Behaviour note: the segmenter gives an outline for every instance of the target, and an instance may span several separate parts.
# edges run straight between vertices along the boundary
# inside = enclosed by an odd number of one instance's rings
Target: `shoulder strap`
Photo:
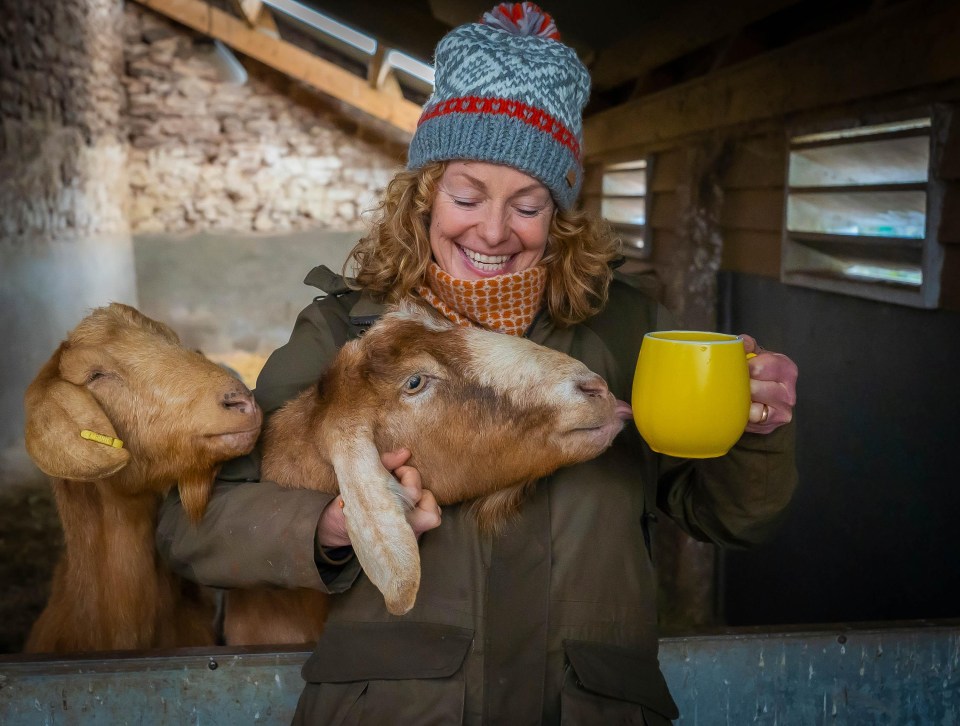
[[[383,311],[382,306],[372,301],[358,289],[351,285],[352,281],[345,277],[334,272],[324,265],[319,265],[311,270],[304,279],[304,283],[319,289],[327,295],[315,298],[316,302],[331,298],[336,301],[347,315],[352,331],[352,338],[363,334],[379,318]]]
[[[335,273],[324,265],[319,265],[310,270],[304,279],[304,283],[308,285],[319,289],[329,295],[338,296],[351,291],[351,288],[346,278],[341,275]]]

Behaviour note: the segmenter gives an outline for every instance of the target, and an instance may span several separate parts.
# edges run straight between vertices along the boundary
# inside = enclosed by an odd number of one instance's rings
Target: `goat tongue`
[[[632,419],[632,409],[629,403],[618,399],[616,401],[615,412],[618,418],[625,421]]]

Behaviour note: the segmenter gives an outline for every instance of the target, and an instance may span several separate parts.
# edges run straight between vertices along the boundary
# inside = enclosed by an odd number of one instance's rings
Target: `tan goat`
[[[116,303],[93,311],[72,331],[30,385],[26,395],[26,449],[40,469],[51,476],[66,547],[55,569],[48,603],[30,633],[25,649],[29,652],[86,651],[213,644],[212,609],[196,585],[180,580],[163,565],[154,549],[155,518],[161,497],[178,482],[183,502],[194,519],[202,514],[219,463],[250,451],[258,435],[262,416],[246,386],[215,363],[181,346],[173,330],[130,307]]]
[[[593,458],[609,446],[629,415],[629,406],[616,401],[604,381],[576,359],[518,337],[455,326],[411,304],[386,315],[361,338],[346,344],[322,380],[272,416],[264,432],[262,476],[285,485],[340,493],[353,547],[366,575],[383,592],[389,612],[402,615],[413,606],[420,583],[419,545],[404,516],[405,505],[395,479],[381,465],[379,452],[405,447],[413,451],[411,461],[441,505],[474,499],[481,528],[492,529],[516,508],[527,485],[559,468]],[[229,592],[224,631],[229,644],[309,642],[317,639],[326,615],[325,597],[316,591],[238,590]]]

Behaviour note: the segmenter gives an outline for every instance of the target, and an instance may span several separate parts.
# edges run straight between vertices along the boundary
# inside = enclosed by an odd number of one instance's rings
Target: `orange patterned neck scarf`
[[[431,262],[428,271],[426,285],[419,286],[416,291],[420,296],[450,320],[464,327],[477,326],[496,331],[518,336],[524,335],[542,306],[546,280],[546,269],[540,265],[522,271],[476,280],[463,280],[455,278],[444,271],[435,263]]]

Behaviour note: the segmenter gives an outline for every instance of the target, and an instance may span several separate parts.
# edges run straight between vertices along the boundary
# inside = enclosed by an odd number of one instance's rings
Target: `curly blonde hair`
[[[367,289],[382,302],[394,303],[409,295],[426,280],[427,270],[432,258],[428,229],[433,200],[448,162],[428,164],[419,170],[404,170],[395,175],[388,185],[380,205],[371,232],[356,244],[344,265],[344,276],[348,278],[347,269],[353,266],[354,287]],[[546,251],[541,261],[547,272],[545,299],[552,321],[559,326],[569,326],[583,321],[600,311],[606,303],[612,271],[609,263],[619,255],[619,241],[605,223],[580,210],[558,210],[551,221]]]

